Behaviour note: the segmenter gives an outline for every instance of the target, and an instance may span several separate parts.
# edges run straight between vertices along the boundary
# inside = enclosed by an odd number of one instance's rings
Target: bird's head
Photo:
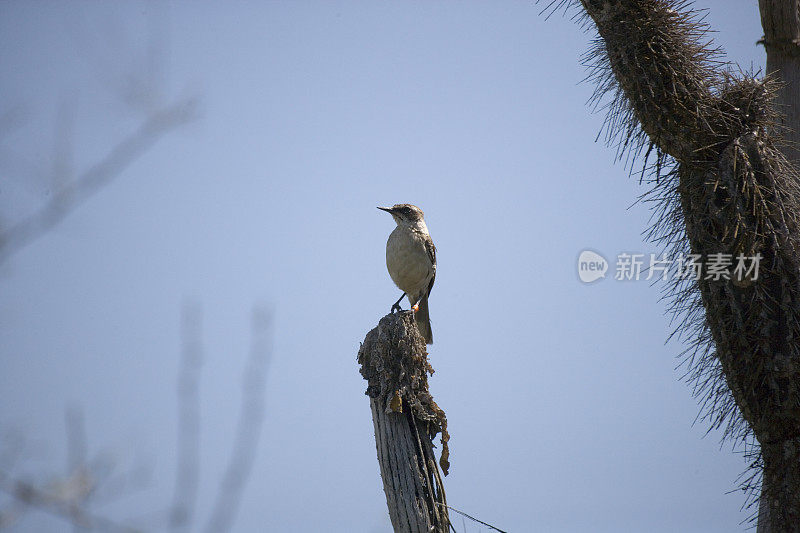
[[[419,208],[410,204],[397,204],[390,208],[384,207],[378,207],[378,209],[385,211],[392,215],[398,225],[406,225],[415,226],[424,223],[424,212]]]

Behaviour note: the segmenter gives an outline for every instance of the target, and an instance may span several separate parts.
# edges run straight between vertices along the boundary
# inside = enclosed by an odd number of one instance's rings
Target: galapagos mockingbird
[[[408,296],[418,329],[428,345],[433,342],[428,307],[428,297],[434,284],[436,271],[436,250],[425,223],[423,211],[414,205],[406,204],[397,204],[390,208],[382,207],[378,208],[391,214],[398,225],[388,237],[386,249],[386,264],[391,278],[403,294],[391,308],[391,312],[402,310],[399,305],[404,296]]]

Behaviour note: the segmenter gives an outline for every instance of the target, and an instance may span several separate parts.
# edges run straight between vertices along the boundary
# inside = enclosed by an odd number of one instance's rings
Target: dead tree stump
[[[439,463],[446,476],[449,468],[448,432],[445,414],[434,401],[428,389],[427,375],[434,372],[428,361],[426,343],[417,330],[411,311],[384,316],[377,326],[367,334],[358,354],[361,375],[369,382],[366,393],[369,397],[375,433],[378,460],[391,521],[396,532],[447,532],[450,524],[444,489],[439,471]],[[433,450],[433,438],[441,432],[442,454],[438,465]]]

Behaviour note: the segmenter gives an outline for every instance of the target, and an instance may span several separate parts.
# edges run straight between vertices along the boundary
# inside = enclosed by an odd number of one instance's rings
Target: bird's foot
[[[405,296],[407,295],[404,291],[403,293],[399,299],[394,303],[390,309],[390,313],[394,313],[395,311],[400,312],[402,312],[402,307],[401,309],[400,303]]]

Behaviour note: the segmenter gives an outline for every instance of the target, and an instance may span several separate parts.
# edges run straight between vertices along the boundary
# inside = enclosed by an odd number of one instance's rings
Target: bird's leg
[[[400,312],[402,309],[400,305],[399,305],[402,300],[406,295],[405,291],[403,293],[399,299],[393,304],[390,310],[390,313],[394,313],[396,311]]]

